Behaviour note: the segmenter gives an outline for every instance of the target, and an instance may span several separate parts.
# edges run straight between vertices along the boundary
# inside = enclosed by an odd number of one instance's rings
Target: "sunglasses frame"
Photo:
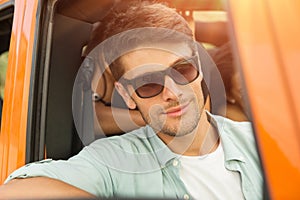
[[[191,83],[196,80],[199,76],[200,72],[200,63],[198,54],[195,54],[189,58],[185,59],[182,60],[168,67],[167,69],[155,72],[152,73],[160,73],[164,76],[162,77],[168,76],[177,84],[182,85],[186,85]],[[173,79],[173,78],[170,71],[175,67],[179,65],[181,65],[187,62],[191,64],[196,68],[197,74],[193,80],[189,81],[186,83],[180,83]],[[149,96],[141,96],[139,92],[138,93],[138,88],[136,83],[137,78],[144,76],[146,73],[144,74],[139,76],[135,78],[131,79],[121,78],[123,79],[119,82],[126,88],[128,85],[132,85],[136,94],[141,98],[151,98],[158,95],[163,91],[165,79],[164,80],[161,88],[159,92],[153,95]]]

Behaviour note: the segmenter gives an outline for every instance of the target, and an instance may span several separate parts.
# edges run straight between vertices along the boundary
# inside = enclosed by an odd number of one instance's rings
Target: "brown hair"
[[[193,35],[191,30],[188,24],[183,17],[176,12],[176,10],[169,7],[164,4],[160,3],[156,3],[152,1],[131,1],[131,3],[128,3],[127,8],[121,5],[119,8],[112,12],[110,16],[111,20],[107,24],[103,35],[105,39],[114,35],[131,29],[145,27],[150,27],[165,28],[174,30],[185,34],[192,37]]]
[[[155,32],[155,39],[152,35],[148,35],[141,31],[137,32],[133,35],[127,34],[127,35],[118,39],[122,41],[117,41],[107,49],[103,50],[106,58],[112,55],[109,54],[118,52],[120,46],[126,46],[131,47],[147,42],[157,42],[166,41],[171,39],[175,42],[175,38],[172,38],[174,31],[182,33],[187,37],[193,39],[193,34],[188,24],[182,16],[177,13],[175,9],[170,8],[161,3],[157,3],[153,1],[132,0],[130,1],[121,1],[104,19],[99,22],[99,26],[94,30],[87,48],[87,52],[89,52],[104,40],[121,33],[135,29],[148,27],[168,29],[173,31],[173,33],[161,34]],[[112,73],[117,81],[123,74],[123,70],[120,66],[119,59],[115,59],[110,66]]]

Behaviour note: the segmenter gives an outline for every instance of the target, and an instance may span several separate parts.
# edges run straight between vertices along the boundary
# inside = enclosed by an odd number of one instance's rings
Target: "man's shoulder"
[[[214,119],[217,123],[219,133],[223,144],[225,149],[228,152],[238,152],[242,153],[246,157],[254,159],[258,159],[257,151],[255,141],[254,132],[252,128],[252,123],[247,121],[243,122],[239,122],[231,120],[230,119],[219,116],[213,116]]]
[[[217,125],[218,131],[222,140],[235,146],[242,146],[246,147],[244,149],[252,150],[252,148],[254,152],[255,146],[255,141],[254,132],[252,127],[252,123],[249,121],[237,122],[239,121],[234,121],[230,119],[220,116],[213,115],[214,120]]]
[[[235,121],[231,120],[231,119],[216,115],[212,115],[212,116],[214,120],[217,125],[219,132],[225,132],[223,133],[232,137],[238,137],[241,135],[243,135],[245,137],[250,137],[252,138],[254,134],[252,126],[252,123],[249,121]]]
[[[147,137],[151,131],[151,128],[148,126],[144,126],[139,128],[123,134],[121,135],[111,136],[104,138],[99,139],[93,142],[99,143],[106,142],[116,142],[129,141],[133,141],[138,140],[142,138],[147,138]]]
[[[113,169],[119,171],[133,172],[150,171],[157,168],[156,148],[158,143],[158,137],[152,133],[153,131],[150,127],[147,126],[125,134],[120,136],[115,136],[97,140],[88,146],[83,149],[80,153],[81,157],[89,158],[90,161],[96,166],[106,166],[109,171]]]
[[[124,149],[129,150],[134,148],[138,151],[144,151],[146,146],[147,150],[149,145],[151,146],[151,142],[153,141],[153,138],[157,137],[154,132],[149,126],[145,126],[127,133],[119,136],[115,136],[99,139],[94,142],[87,147],[95,149],[101,149],[101,152],[106,151],[110,151],[116,149]]]

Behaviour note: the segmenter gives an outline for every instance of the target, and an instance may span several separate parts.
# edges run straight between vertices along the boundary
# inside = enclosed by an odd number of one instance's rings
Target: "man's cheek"
[[[164,114],[164,110],[162,106],[157,104],[153,104],[148,110],[148,114],[150,122],[150,124],[154,125],[157,128],[161,129],[165,123],[167,115]]]

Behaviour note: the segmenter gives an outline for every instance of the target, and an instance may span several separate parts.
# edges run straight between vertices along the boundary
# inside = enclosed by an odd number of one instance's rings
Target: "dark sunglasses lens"
[[[193,81],[198,77],[199,73],[198,69],[190,63],[184,63],[186,64],[181,64],[174,67],[170,71],[170,75],[173,80],[178,84],[184,85],[189,83]]]
[[[192,82],[193,81],[199,76],[199,73],[198,68],[187,60],[182,62],[181,62],[167,70],[159,72],[153,73],[149,73],[142,76],[136,78],[131,81],[135,89],[135,91],[139,97],[144,98],[148,98],[153,97],[159,94],[163,90],[164,86],[165,75],[167,75],[171,77],[176,83],[181,85],[185,85]]]
[[[154,73],[146,75],[135,79],[135,84],[136,88],[135,90],[139,97],[144,98],[149,98],[155,96],[161,92],[163,88],[164,80],[164,75],[161,73]]]
[[[163,87],[163,85],[155,83],[148,83],[150,84],[146,84],[136,89],[136,93],[142,98],[149,98],[157,95],[162,91]]]

